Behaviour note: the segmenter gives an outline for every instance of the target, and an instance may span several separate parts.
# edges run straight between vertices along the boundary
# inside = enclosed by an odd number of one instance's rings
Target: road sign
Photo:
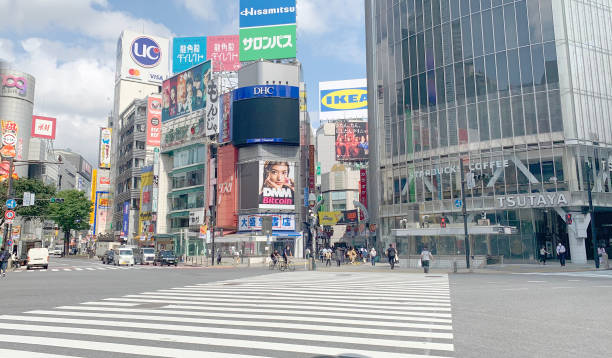
[[[2,144],[5,145],[12,145],[14,146],[17,141],[17,138],[15,133],[11,132],[6,132],[8,133],[3,134],[2,139]]]
[[[9,199],[6,201],[6,205],[8,209],[12,209],[16,208],[17,204],[16,200],[14,199]]]
[[[5,219],[8,220],[13,220],[15,217],[15,211],[11,210],[7,210],[6,212],[5,210]]]
[[[22,205],[24,206],[28,206],[30,205],[30,201],[31,193],[29,192],[23,192],[23,196]]]
[[[5,223],[8,224],[13,224],[14,222],[14,220],[12,219],[9,219],[5,220]]]
[[[462,206],[462,200],[458,199],[456,199],[454,203],[455,203],[456,208],[461,208]]]

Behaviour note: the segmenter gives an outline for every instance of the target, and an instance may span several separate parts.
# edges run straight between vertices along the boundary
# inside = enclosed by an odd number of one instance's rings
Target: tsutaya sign
[[[537,193],[518,195],[514,195],[500,196],[495,198],[497,202],[496,204],[498,208],[520,208],[543,207],[548,207],[567,206],[568,202],[567,198],[569,194],[568,192],[548,192],[546,193]]]
[[[509,160],[499,160],[495,161],[479,162],[469,163],[469,170],[471,171],[488,170],[486,169],[496,170],[496,169],[509,167]],[[414,177],[424,177],[434,176],[438,175],[445,174],[457,173],[457,169],[458,169],[456,165],[449,165],[451,166],[441,167],[435,168],[417,171],[414,172]]]

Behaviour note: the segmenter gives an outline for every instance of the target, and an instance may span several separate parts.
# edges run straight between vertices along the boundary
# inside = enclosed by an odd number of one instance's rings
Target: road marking
[[[520,288],[511,288],[501,289],[504,291],[513,291],[528,290],[528,288],[524,287]]]
[[[5,357],[16,357],[39,358],[83,358],[83,357],[62,355],[58,355],[46,353],[43,353],[20,350],[16,350],[2,349],[0,347],[0,356]]]
[[[51,271],[55,272],[59,271],[59,269],[52,269]]]
[[[593,287],[598,288],[612,288],[612,285],[601,285],[597,286],[593,286]]]
[[[70,269],[63,269],[63,271],[73,271]]]
[[[544,283],[548,281],[546,281],[526,281],[529,283]]]
[[[34,341],[38,344],[63,348],[68,348],[89,350],[104,351],[128,354],[162,357],[171,357],[200,358],[207,355],[208,353],[216,358],[248,358],[253,356],[200,350],[195,351],[191,350],[175,349],[159,347],[111,343],[90,341],[65,339],[36,336],[0,335],[0,341],[11,343],[15,343],[30,344]]]
[[[84,269],[91,271],[95,270],[95,268],[89,267],[88,267]]]
[[[576,287],[563,286],[559,286],[557,287],[552,287],[552,289],[571,289]]]
[[[583,280],[575,279],[570,279],[567,281],[572,282],[579,282]]]
[[[75,270],[79,271],[83,271],[83,269],[81,268],[77,268],[79,267],[75,268]]]
[[[84,305],[91,305],[106,306],[110,306],[114,307],[118,306],[129,307],[138,306],[141,304],[136,303],[108,302],[95,302],[91,301],[93,302],[84,302],[79,304]]]

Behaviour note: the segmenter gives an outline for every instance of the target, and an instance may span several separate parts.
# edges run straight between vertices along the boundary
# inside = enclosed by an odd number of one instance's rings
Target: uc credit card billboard
[[[134,32],[125,30],[122,33],[118,43],[117,54],[117,79],[127,79],[150,83],[159,84],[168,77],[170,56],[170,49],[169,39]]]
[[[337,81],[319,82],[319,88],[320,120],[357,119],[367,118],[367,79],[358,79]]]

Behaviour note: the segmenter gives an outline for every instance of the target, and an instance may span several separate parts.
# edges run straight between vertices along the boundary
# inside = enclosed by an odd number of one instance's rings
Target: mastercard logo
[[[139,70],[130,68],[128,72],[130,75],[135,76],[140,76],[140,72]]]

